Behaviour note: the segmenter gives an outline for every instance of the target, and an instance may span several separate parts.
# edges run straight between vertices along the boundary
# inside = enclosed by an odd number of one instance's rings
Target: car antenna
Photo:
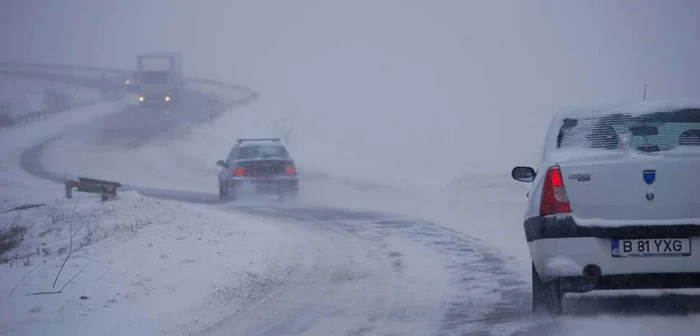
[[[644,89],[643,100],[646,101],[647,97],[647,88],[648,84],[645,84]]]

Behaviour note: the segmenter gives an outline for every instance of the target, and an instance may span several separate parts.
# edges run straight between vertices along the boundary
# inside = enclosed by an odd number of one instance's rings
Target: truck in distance
[[[172,104],[176,102],[180,99],[183,85],[183,78],[182,57],[180,53],[159,52],[143,54],[137,56],[137,68],[136,79],[138,82],[138,98],[139,104]]]

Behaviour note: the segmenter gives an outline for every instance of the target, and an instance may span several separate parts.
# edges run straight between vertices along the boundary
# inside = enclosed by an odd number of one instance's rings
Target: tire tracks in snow
[[[394,287],[386,299],[389,303],[380,311],[367,309],[366,320],[352,328],[336,329],[334,334],[355,335],[390,335],[415,334],[446,335],[494,335],[529,334],[528,328],[536,327],[543,332],[539,322],[530,318],[529,284],[508,270],[506,262],[475,239],[428,221],[407,219],[385,213],[352,211],[339,209],[284,206],[268,207],[234,206],[231,210],[287,221],[292,220],[300,227],[316,232],[332,233],[368,246],[367,250],[379,253],[391,270]],[[430,256],[422,262],[419,256]],[[426,277],[424,272],[435,272]],[[255,335],[272,335],[264,332]],[[322,316],[317,319],[329,318],[333,317]]]
[[[380,321],[382,312],[388,303],[387,298],[391,297],[393,277],[391,271],[377,253],[360,240],[330,232],[319,232],[282,221],[281,225],[287,225],[307,232],[304,236],[309,238],[302,247],[306,255],[298,261],[295,270],[272,290],[262,296],[242,313],[233,316],[204,335],[265,335],[298,334],[338,334],[338,329],[351,330],[350,334],[356,334],[366,320]],[[363,303],[372,308],[359,308]],[[338,305],[338,299],[342,299],[345,304]]]

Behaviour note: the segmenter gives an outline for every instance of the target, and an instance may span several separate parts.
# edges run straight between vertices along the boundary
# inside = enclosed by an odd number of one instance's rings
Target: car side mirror
[[[220,160],[216,162],[217,166],[223,167],[227,167],[228,165],[222,160]]]
[[[518,167],[513,168],[511,174],[513,178],[514,179],[521,182],[525,182],[528,183],[533,182],[536,176],[536,172],[533,168],[529,167],[522,166],[518,166]]]

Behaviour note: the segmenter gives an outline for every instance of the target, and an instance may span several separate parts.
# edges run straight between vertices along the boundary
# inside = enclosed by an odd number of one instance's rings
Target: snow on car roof
[[[260,146],[271,146],[284,147],[281,143],[269,141],[259,141],[255,140],[257,141],[249,141],[241,142],[239,143],[239,147]]]
[[[667,100],[645,101],[628,102],[612,104],[582,107],[569,107],[560,109],[557,114],[558,119],[568,118],[591,117],[616,113],[623,113],[635,116],[658,112],[667,112],[693,108],[700,109],[700,99],[688,99],[684,100]]]

